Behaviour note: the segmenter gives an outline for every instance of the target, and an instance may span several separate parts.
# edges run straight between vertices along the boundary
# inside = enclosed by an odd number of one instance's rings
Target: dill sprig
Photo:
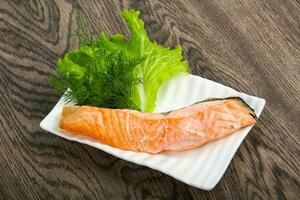
[[[96,35],[94,30],[90,32],[89,33],[86,29],[86,24],[84,20],[81,16],[80,12],[76,12],[76,16],[77,28],[74,35],[78,37],[79,41],[79,45],[89,45],[91,46],[95,44],[94,37],[95,39],[95,35]]]
[[[59,59],[58,63],[57,63],[58,75],[50,78],[53,85],[57,92],[64,93],[65,100],[69,102],[72,101],[79,105],[88,105],[100,107],[115,108],[124,108],[140,110],[139,106],[133,101],[133,94],[141,80],[137,78],[136,67],[143,62],[144,58],[130,56],[120,49],[106,48],[93,39],[93,33],[88,33],[85,29],[85,24],[79,13],[76,17],[78,27],[75,34],[79,39],[80,47],[76,50],[67,54],[63,59]]]

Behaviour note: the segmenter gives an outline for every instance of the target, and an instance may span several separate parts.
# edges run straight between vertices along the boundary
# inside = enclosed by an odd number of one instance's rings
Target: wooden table
[[[300,128],[300,2],[296,0],[154,0],[133,1],[109,0],[38,0],[24,1],[0,0],[0,183],[0,199],[62,199],[68,197],[82,199],[300,199],[300,142],[299,138]],[[60,97],[53,92],[47,76],[54,73],[57,59],[78,46],[78,40],[70,35],[76,27],[75,11],[80,10],[89,23],[89,28],[109,34],[120,33],[130,34],[119,15],[120,11],[127,8],[133,8],[141,11],[141,16],[152,39],[163,45],[173,47],[177,44],[182,45],[185,57],[189,63],[192,73],[221,83],[250,94],[265,98],[267,103],[261,117],[241,146],[222,179],[212,191],[207,192],[187,185],[159,172],[127,162],[88,146],[68,141],[47,133],[39,128],[39,123],[51,109]]]

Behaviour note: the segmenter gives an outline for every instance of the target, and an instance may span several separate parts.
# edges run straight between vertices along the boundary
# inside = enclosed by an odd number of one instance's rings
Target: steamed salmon
[[[194,104],[188,107],[166,113],[144,113],[132,110],[124,109],[111,109],[88,106],[65,106],[63,110],[60,122],[59,127],[75,134],[89,136],[96,139],[105,144],[122,149],[142,152],[157,153],[169,150],[173,151],[184,150],[198,147],[206,143],[226,136],[241,128],[256,123],[256,116],[253,110],[241,99],[237,97],[231,97],[224,99],[216,99]]]

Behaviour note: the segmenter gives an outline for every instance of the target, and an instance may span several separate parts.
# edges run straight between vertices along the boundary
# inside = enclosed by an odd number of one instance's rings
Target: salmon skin
[[[241,128],[255,123],[257,118],[253,110],[239,97],[230,97],[223,99],[212,99],[197,103],[187,107],[166,113],[144,113],[133,110],[123,109],[115,109],[101,108],[89,106],[65,106],[63,109],[59,127],[75,134],[88,136],[96,139],[105,144],[125,150],[141,152],[158,153],[164,151],[176,151],[189,149],[198,147],[208,142],[222,138],[232,133]]]

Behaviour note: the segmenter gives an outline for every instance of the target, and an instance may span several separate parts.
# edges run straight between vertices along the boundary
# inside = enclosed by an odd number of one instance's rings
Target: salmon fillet
[[[197,103],[187,107],[166,113],[144,113],[132,110],[124,109],[111,109],[88,106],[65,106],[63,109],[59,127],[75,134],[89,136],[96,139],[105,144],[125,150],[129,150],[141,152],[158,153],[164,151],[176,151],[189,149],[201,146],[206,143],[226,136],[241,128],[256,123],[256,116],[254,112],[241,98],[235,97],[230,97],[225,99],[215,99]]]

